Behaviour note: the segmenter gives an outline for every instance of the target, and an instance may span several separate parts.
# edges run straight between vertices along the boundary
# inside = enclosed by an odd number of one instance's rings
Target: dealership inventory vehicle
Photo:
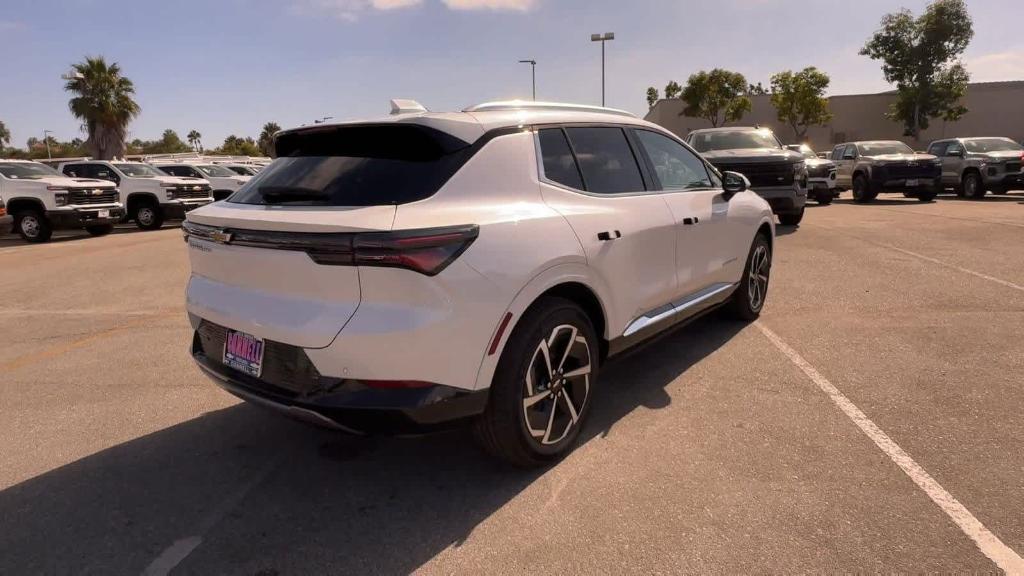
[[[186,212],[212,202],[210,182],[197,178],[182,178],[169,175],[145,163],[124,161],[104,161],[90,160],[61,163],[58,168],[63,174],[75,177],[85,177],[111,181],[120,186],[128,219],[135,221],[137,226],[144,230],[160,229],[165,220],[183,219]]]
[[[80,228],[95,236],[105,235],[111,232],[115,223],[123,217],[124,212],[116,186],[109,182],[95,179],[66,177],[48,166],[33,161],[23,160],[0,159],[0,201],[13,218],[13,227],[26,242],[48,242],[54,229]],[[0,228],[4,227],[0,218]]]
[[[808,177],[808,187],[807,194],[809,199],[814,199],[818,204],[827,205],[837,196],[836,181],[836,164],[830,160],[820,158],[806,143],[796,145],[787,145],[787,149],[800,153],[804,156]]]
[[[258,174],[260,167],[259,165],[237,164],[229,164],[221,163],[220,165],[239,175],[246,176],[254,176]]]
[[[315,125],[283,131],[275,139],[277,159],[232,197],[189,213],[183,231],[192,268],[186,295],[194,359],[214,382],[244,399],[332,427],[360,432],[409,432],[469,422],[485,449],[504,459],[522,466],[542,465],[568,452],[588,415],[604,358],[721,304],[743,321],[757,318],[766,300],[774,239],[774,219],[767,203],[750,190],[742,174],[719,173],[673,134],[626,112],[587,106],[515,102],[482,104],[457,113],[430,113],[413,101],[395,101],[391,117],[373,121]]]
[[[912,197],[924,202],[931,201],[936,196],[942,164],[940,159],[933,155],[918,153],[900,141],[861,141],[840,144],[834,147],[832,158],[837,164],[837,187],[852,190],[854,201],[858,203],[872,202],[880,192],[903,192],[905,196]]]
[[[221,200],[229,196],[243,186],[252,177],[239,174],[221,165],[209,163],[175,162],[153,162],[154,166],[167,173],[175,176],[205,179],[211,184],[213,200]]]
[[[807,196],[808,177],[805,159],[802,154],[785,148],[770,129],[758,127],[727,127],[695,130],[688,135],[686,141],[720,171],[734,171],[747,177],[754,191],[767,200],[783,225],[798,225],[803,218]]]
[[[980,137],[976,138],[956,138],[933,141],[929,146],[928,153],[941,158],[942,167],[941,188],[953,187],[959,196],[971,198],[983,198],[988,190],[998,195],[1014,189],[1024,188],[1024,174],[1021,169],[1024,162],[1024,147],[1008,138],[996,137]]]
[[[6,211],[6,205],[0,196],[0,236],[8,234],[13,230],[13,217]]]

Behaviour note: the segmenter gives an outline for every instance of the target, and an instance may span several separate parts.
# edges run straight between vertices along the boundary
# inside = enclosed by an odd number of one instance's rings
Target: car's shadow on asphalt
[[[25,242],[21,237],[14,233],[0,236],[0,248],[24,246],[42,246],[48,244],[58,244],[68,242],[89,240],[95,238],[84,230],[59,230],[54,233],[54,235],[48,242],[36,244]],[[114,229],[108,236],[128,234],[145,233],[149,231],[139,229],[136,225],[129,223],[115,225]],[[180,227],[180,223],[170,223],[163,226],[161,230],[171,229]]]
[[[0,491],[0,573],[139,573],[173,545],[170,555],[196,547],[181,566],[182,572],[263,574],[356,573],[409,573],[449,547],[459,546],[479,525],[547,471],[523,471],[494,462],[478,450],[465,430],[412,438],[358,438],[313,428],[246,404],[238,404],[113,447]],[[666,386],[686,370],[725,344],[746,325],[711,315],[612,360],[605,367],[581,444],[614,433],[615,425],[637,408],[659,409],[672,402]],[[520,540],[506,543],[528,550],[530,534],[527,529]],[[524,526],[545,520],[540,509],[537,518],[521,518]]]

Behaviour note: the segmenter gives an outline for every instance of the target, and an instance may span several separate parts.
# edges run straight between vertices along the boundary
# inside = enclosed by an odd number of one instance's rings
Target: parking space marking
[[[877,210],[881,210],[899,213],[907,213],[926,216],[965,221],[972,222],[979,222],[1020,228],[1024,228],[1024,224],[979,218],[973,218],[947,215],[943,214],[936,214],[900,208],[889,208],[878,206],[867,206]]]
[[[282,462],[283,455],[279,455],[269,460],[243,485],[214,508],[212,512],[202,519],[195,529],[196,534],[175,541],[147,566],[143,572],[143,576],[166,576],[192,553],[202,542],[207,533],[213,528],[229,513],[240,504],[250,491],[264,481],[278,466]]]
[[[832,233],[836,234],[895,251],[932,263],[1010,288],[1019,291],[1024,292],[1024,286],[1017,284],[1013,282],[992,276],[933,258],[919,253],[908,250],[886,243],[867,239],[830,229]]]
[[[1008,574],[1024,574],[1024,559],[991,532],[965,507],[948,492],[926,471],[840,391],[797,352],[759,320],[755,325],[775,347],[779,350],[829,397],[836,406],[845,414],[895,463],[903,470],[926,495],[948,515],[964,534],[974,541],[981,552]]]

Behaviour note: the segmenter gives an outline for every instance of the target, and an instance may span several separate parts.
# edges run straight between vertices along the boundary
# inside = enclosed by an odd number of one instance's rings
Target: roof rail
[[[543,102],[516,100],[500,101],[481,103],[462,110],[466,112],[501,111],[520,110],[545,111],[567,111],[584,112],[631,117],[636,118],[634,114],[624,110],[605,107],[579,104],[551,102]]]

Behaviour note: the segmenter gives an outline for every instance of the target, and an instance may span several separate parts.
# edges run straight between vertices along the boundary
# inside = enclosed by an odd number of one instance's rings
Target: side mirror
[[[735,172],[726,171],[722,173],[724,194],[727,200],[738,193],[748,190],[750,186],[749,180],[742,174]]]

